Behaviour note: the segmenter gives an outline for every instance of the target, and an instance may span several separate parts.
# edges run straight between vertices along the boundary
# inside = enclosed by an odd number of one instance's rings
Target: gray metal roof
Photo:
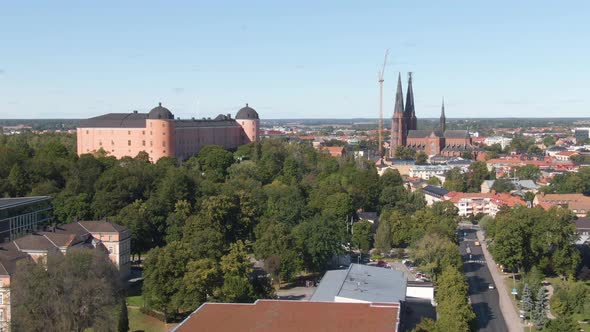
[[[146,128],[146,120],[148,117],[148,113],[139,113],[133,112],[131,113],[110,113],[95,117],[84,120],[80,122],[79,128]]]
[[[257,112],[246,104],[246,106],[240,109],[236,115],[236,119],[244,119],[246,120],[259,119],[259,116]]]
[[[422,189],[423,192],[437,197],[441,197],[446,195],[449,191],[446,189],[438,186],[428,185],[423,188]]]
[[[0,198],[0,209],[4,209],[31,203],[45,200],[49,200],[51,198],[48,196],[34,196],[30,197],[8,198]]]
[[[326,272],[319,286],[312,296],[310,301],[317,302],[334,302],[336,297],[341,297],[360,301],[386,303],[400,302],[405,300],[407,282],[403,273],[395,270],[378,267],[356,264],[351,264],[348,270],[334,270]]]

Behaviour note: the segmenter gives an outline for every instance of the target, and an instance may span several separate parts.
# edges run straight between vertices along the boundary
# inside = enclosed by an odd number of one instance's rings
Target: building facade
[[[197,154],[203,146],[213,144],[222,146],[227,149],[234,149],[241,145],[259,140],[259,117],[257,112],[247,104],[237,112],[235,119],[229,114],[225,115],[221,114],[213,119],[209,118],[184,120],[175,119],[171,111],[160,104],[148,113],[140,113],[136,111],[129,113],[111,113],[88,119],[82,122],[77,129],[77,149],[78,155],[100,151],[101,149],[109,155],[121,158],[126,156],[133,157],[143,150],[150,155],[150,160],[154,162],[163,157],[176,157],[180,159],[185,159]]]
[[[474,154],[474,160],[477,156],[477,150],[473,147],[471,138],[467,130],[446,130],[446,120],[445,109],[443,100],[438,128],[430,130],[418,130],[415,109],[412,82],[412,76],[410,72],[408,83],[408,88],[406,96],[406,103],[404,108],[403,94],[401,80],[401,74],[398,78],[397,88],[395,100],[394,113],[392,118],[391,133],[391,138],[389,156],[391,158],[395,157],[396,151],[399,146],[403,146],[414,150],[418,152],[423,152],[429,156],[441,155],[444,156],[460,156],[466,152],[470,152]]]
[[[37,196],[35,197],[0,198],[0,243],[8,242],[28,233],[35,231],[40,225],[49,223],[53,220],[52,209],[49,196]]]

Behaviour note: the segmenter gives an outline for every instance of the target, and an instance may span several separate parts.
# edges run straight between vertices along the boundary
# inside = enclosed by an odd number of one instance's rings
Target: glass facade
[[[26,200],[18,204],[12,204],[0,209],[0,242],[7,242],[37,230],[38,226],[49,224],[53,221],[52,209],[50,197],[31,199],[28,203]]]

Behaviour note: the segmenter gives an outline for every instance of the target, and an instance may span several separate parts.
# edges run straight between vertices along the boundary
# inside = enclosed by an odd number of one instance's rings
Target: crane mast
[[[379,161],[383,155],[382,151],[383,147],[383,91],[384,73],[387,61],[388,54],[388,50],[386,50],[382,69],[378,75],[378,80],[380,89],[379,98],[379,113],[378,136],[378,145]]]

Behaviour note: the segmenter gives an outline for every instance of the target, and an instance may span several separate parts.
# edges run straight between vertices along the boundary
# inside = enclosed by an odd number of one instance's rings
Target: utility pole
[[[378,75],[378,80],[380,88],[379,101],[379,114],[378,137],[378,145],[379,161],[383,155],[382,151],[383,145],[382,130],[383,132],[383,91],[384,73],[387,61],[388,54],[388,50],[385,51],[384,61],[383,66],[381,71]]]

